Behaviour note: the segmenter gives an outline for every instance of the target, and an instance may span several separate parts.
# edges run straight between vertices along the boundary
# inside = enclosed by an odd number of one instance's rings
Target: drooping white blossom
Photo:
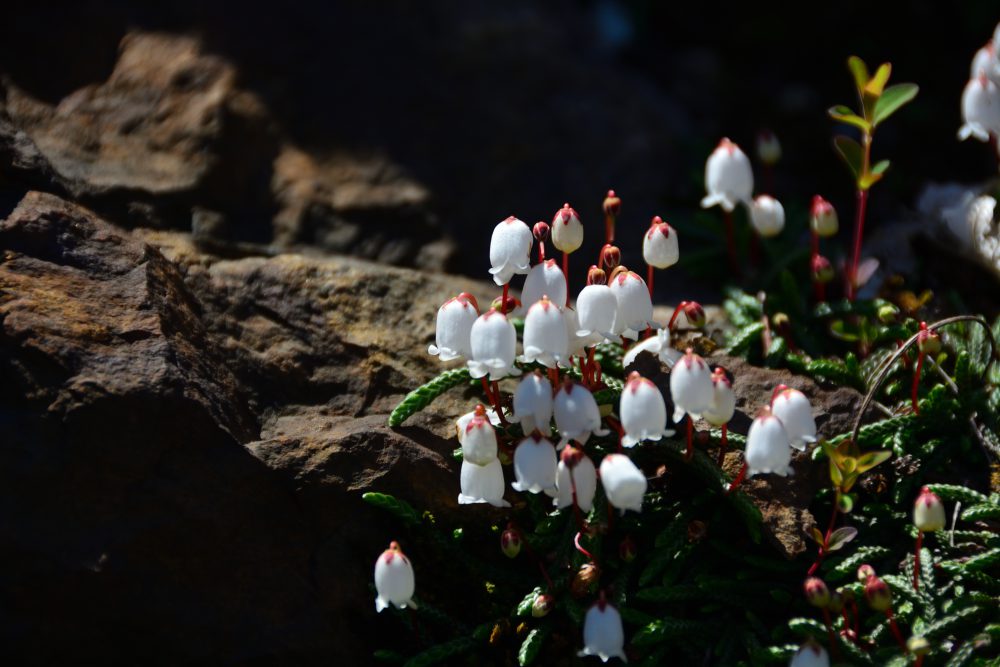
[[[415,587],[414,571],[409,560],[402,552],[397,541],[392,541],[389,546],[379,557],[375,564],[374,573],[374,578],[377,594],[375,602],[376,611],[381,612],[391,604],[400,609],[408,607],[416,607],[412,600]]]
[[[723,368],[719,367],[712,374],[711,378],[713,389],[713,400],[708,409],[703,412],[702,418],[713,426],[720,427],[728,423],[732,418],[735,412],[736,398],[730,381]]]
[[[609,503],[624,514],[626,510],[641,512],[643,499],[647,486],[647,481],[645,476],[629,457],[623,454],[612,453],[605,456],[600,466],[600,478]]]
[[[619,414],[625,434],[622,438],[622,446],[631,447],[644,440],[660,440],[662,436],[673,435],[673,430],[667,428],[667,416],[665,403],[659,388],[651,381],[634,372],[629,377],[620,398]]]
[[[584,648],[579,653],[579,657],[598,656],[603,662],[607,662],[610,658],[616,657],[627,663],[624,651],[624,632],[621,616],[615,607],[606,601],[603,596],[591,606],[585,617],[583,632]]]
[[[650,227],[646,232],[643,239],[643,256],[645,263],[659,269],[665,269],[676,263],[679,259],[679,249],[677,231],[657,215],[652,221]]]
[[[512,422],[521,424],[522,430],[525,434],[529,434],[537,429],[544,434],[548,434],[553,410],[553,389],[548,379],[543,376],[539,371],[528,374],[519,382],[513,396],[513,408],[514,414],[509,418]]]
[[[705,209],[719,204],[725,211],[732,211],[740,202],[750,206],[753,188],[753,174],[750,162],[745,153],[734,143],[727,138],[723,138],[720,143],[707,160],[705,172],[706,188],[708,192],[700,204]]]
[[[486,465],[480,465],[463,460],[460,477],[461,491],[458,497],[458,504],[465,504],[488,503],[497,507],[510,507],[509,503],[503,500],[504,482],[502,467],[498,459],[494,460]]]
[[[477,302],[471,294],[462,293],[445,302],[438,310],[436,324],[436,343],[428,347],[429,354],[439,356],[440,361],[447,361],[462,357],[470,358],[471,354],[471,329],[479,314]]]
[[[559,509],[570,507],[573,503],[573,492],[575,487],[577,504],[581,511],[585,513],[591,511],[596,493],[597,485],[597,470],[592,460],[581,450],[568,445],[564,450],[557,467],[556,482],[557,494],[553,501],[553,505]]]
[[[583,226],[576,211],[566,204],[554,214],[550,227],[552,244],[559,250],[566,253],[571,253],[575,251],[582,245],[584,232]]]
[[[525,312],[544,296],[548,296],[551,301],[558,306],[562,306],[566,303],[567,293],[565,276],[555,260],[550,259],[534,265],[527,275],[521,293],[521,302],[522,308]]]
[[[562,449],[569,441],[574,440],[581,444],[585,444],[592,433],[600,436],[606,435],[609,431],[601,427],[601,418],[598,406],[591,392],[581,384],[575,383],[567,379],[564,385],[556,393],[554,399],[554,416],[557,428],[561,437],[558,448]]]
[[[607,285],[599,284],[592,284],[584,287],[576,298],[576,307],[579,318],[579,328],[575,333],[579,336],[591,339],[596,337],[596,342],[606,339],[615,338],[614,329],[616,316],[618,308],[618,302],[614,294]]]
[[[784,388],[777,393],[772,402],[772,413],[781,420],[792,447],[801,451],[805,450],[807,445],[816,441],[816,426],[809,400],[801,391],[791,388]]]
[[[714,391],[711,372],[706,362],[689,348],[681,359],[674,364],[670,376],[670,387],[672,401],[675,407],[673,421],[678,424],[685,414],[691,415],[692,419],[699,419],[704,412],[710,408],[714,399]]]
[[[464,425],[464,432],[460,438],[463,454],[463,460],[480,465],[486,465],[497,458],[498,447],[495,429],[488,419],[483,405],[478,405],[471,418]]]
[[[524,353],[520,359],[524,362],[538,362],[549,368],[554,368],[560,363],[566,361],[568,357],[567,350],[569,341],[565,319],[560,308],[544,295],[540,300],[530,307],[524,321],[523,344]]]
[[[653,314],[653,308],[647,285],[643,279],[635,273],[630,271],[622,271],[612,279],[609,287],[617,302],[617,309],[613,333],[632,339],[637,339],[639,333],[649,327],[655,327],[659,326],[652,320]]]
[[[497,285],[503,285],[509,282],[514,274],[526,274],[530,269],[530,253],[533,242],[533,236],[530,228],[522,221],[511,215],[495,227],[491,237],[490,250],[491,273]]]
[[[516,479],[511,486],[518,491],[536,493],[544,492],[552,497],[556,495],[557,456],[553,444],[546,438],[540,436],[536,433],[522,440],[515,450],[513,464]]]
[[[773,414],[769,408],[765,406],[751,425],[747,436],[745,452],[745,461],[747,465],[747,476],[764,473],[773,473],[784,477],[790,472],[791,446],[788,436],[780,419]]]
[[[472,356],[467,363],[471,376],[476,379],[488,375],[490,380],[498,380],[504,377],[521,375],[521,371],[514,366],[516,351],[516,331],[505,315],[495,309],[491,309],[479,317],[472,326],[470,334]]]
[[[984,142],[989,141],[990,134],[1000,134],[1000,87],[984,75],[981,74],[968,82],[963,92],[962,99],[962,110],[963,124],[958,133],[959,140],[964,140],[971,137]]]

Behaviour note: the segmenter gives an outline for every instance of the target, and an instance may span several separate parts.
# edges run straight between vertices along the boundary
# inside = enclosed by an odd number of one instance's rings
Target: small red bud
[[[502,296],[498,296],[492,301],[491,306],[492,309],[505,314],[513,311],[520,306],[519,300],[512,296],[508,295],[506,302],[505,304]]]
[[[587,285],[607,285],[607,276],[605,271],[592,264],[588,272]]]
[[[614,271],[621,263],[621,252],[618,247],[607,243],[602,249],[601,254],[601,263],[603,268],[607,271]]]
[[[697,519],[693,519],[688,525],[686,531],[686,536],[688,543],[695,544],[704,540],[707,535],[708,528],[706,523]]]
[[[914,525],[920,532],[934,532],[945,528],[946,522],[944,507],[939,496],[932,492],[929,487],[923,486],[916,500],[913,512]]]
[[[812,201],[810,213],[810,221],[811,229],[817,236],[827,238],[834,236],[837,232],[839,227],[838,217],[835,209],[829,202],[819,195],[815,195]]]
[[[811,267],[812,277],[814,282],[824,284],[830,282],[834,277],[834,270],[829,260],[825,257],[821,255],[817,255],[812,258]]]
[[[509,558],[514,558],[521,552],[522,541],[520,532],[515,528],[510,525],[501,535],[501,548],[504,554]]]
[[[812,605],[819,608],[824,608],[829,605],[831,597],[830,592],[825,582],[817,577],[811,577],[805,580],[803,587],[806,599]]]
[[[917,340],[919,351],[923,354],[935,356],[941,351],[941,340],[939,335],[936,331],[928,329],[925,322],[921,322]]]
[[[545,242],[548,238],[550,234],[550,228],[549,224],[543,221],[538,221],[533,227],[532,232],[535,239],[540,242]]]
[[[877,611],[885,611],[890,609],[892,600],[891,592],[887,584],[882,580],[876,576],[871,576],[866,581],[864,587],[864,593],[870,607]]]
[[[703,307],[697,302],[689,300],[683,308],[684,313],[689,325],[693,328],[698,329],[703,328],[706,323],[706,315]]]
[[[572,469],[582,460],[585,455],[582,449],[575,447],[571,444],[568,444],[561,452],[560,457],[562,462],[567,468]]]
[[[621,203],[621,199],[616,194],[614,190],[609,190],[603,204],[603,210],[606,215],[616,216],[620,213]]]
[[[857,577],[858,581],[864,583],[870,578],[876,576],[876,572],[872,566],[868,564],[862,564],[857,571]]]
[[[555,599],[551,595],[543,593],[537,596],[532,604],[531,613],[534,618],[540,618],[545,616],[551,611],[555,604]]]
[[[573,578],[570,585],[571,593],[576,597],[583,597],[590,594],[595,590],[600,577],[601,571],[598,565],[592,562],[587,562],[576,573]]]

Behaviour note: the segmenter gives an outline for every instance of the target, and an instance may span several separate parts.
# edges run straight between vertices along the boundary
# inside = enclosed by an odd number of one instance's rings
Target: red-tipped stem
[[[502,299],[500,309],[501,314],[506,315],[508,301],[509,287],[509,283],[505,283],[503,286]]]
[[[826,555],[830,537],[831,537],[839,510],[840,506],[840,491],[838,490],[835,496],[831,515],[823,541],[819,548],[817,559],[809,569],[808,574],[810,577],[816,572]]]
[[[726,492],[726,496],[734,493],[741,484],[745,478],[748,470],[748,464],[744,462],[736,477],[730,485]],[[813,574],[810,571],[810,576]]]
[[[681,301],[675,308],[668,322],[667,329],[668,331],[672,331],[675,322],[678,316],[684,309],[688,305],[689,301]]]
[[[502,426],[506,427],[509,425],[505,417],[501,404],[501,393],[500,393],[498,381],[492,381],[492,394],[494,401],[493,407],[497,415]]]
[[[693,456],[693,418],[689,415],[687,415],[686,436],[686,442],[687,444],[684,459],[686,461],[690,461]]]
[[[579,552],[587,557],[591,562],[596,562],[592,554],[581,546],[580,541],[581,536],[582,532],[577,532],[574,538],[574,544],[576,548]]]
[[[890,607],[885,610],[885,614],[893,634],[901,648],[904,654],[910,653],[909,652],[908,648],[894,617],[891,607]]]
[[[648,290],[652,300],[653,295],[654,283],[654,267],[651,265],[647,265],[647,284]]]

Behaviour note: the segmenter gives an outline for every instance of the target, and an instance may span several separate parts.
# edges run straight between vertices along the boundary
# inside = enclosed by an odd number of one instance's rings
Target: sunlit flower
[[[702,418],[710,424],[714,426],[720,427],[728,423],[732,418],[735,412],[736,397],[729,379],[724,370],[720,366],[712,373],[711,378],[713,390],[713,399],[709,408],[703,411]]]
[[[557,457],[553,444],[547,439],[540,436],[537,433],[522,440],[518,445],[515,451],[513,465],[516,479],[512,484],[514,490],[538,494],[543,491],[550,496],[556,496],[556,479]]]
[[[509,503],[503,500],[504,482],[502,467],[498,459],[495,459],[487,465],[479,465],[463,459],[460,478],[461,486],[461,492],[458,497],[458,504],[465,504],[488,503],[497,507],[510,507]]]
[[[559,449],[563,448],[569,441],[574,440],[581,444],[585,444],[592,433],[600,436],[606,435],[609,431],[601,427],[601,418],[599,409],[591,392],[582,385],[573,382],[567,379],[564,385],[556,393],[554,400],[554,415],[557,428],[561,436]]]
[[[687,413],[694,419],[698,419],[707,410],[711,408],[714,397],[714,391],[711,372],[706,362],[689,348],[681,359],[674,364],[670,376],[670,387],[672,400],[675,407],[673,421],[677,424]]]
[[[753,188],[753,174],[749,159],[739,147],[727,138],[723,138],[720,143],[707,160],[705,174],[705,180],[708,194],[700,203],[704,209],[720,204],[725,211],[732,211],[739,202],[750,206]]]
[[[490,251],[491,273],[497,285],[503,285],[509,282],[514,275],[528,273],[530,266],[530,253],[533,242],[532,230],[522,221],[511,215],[495,227],[491,238]]]
[[[801,391],[791,388],[785,388],[777,393],[772,402],[772,410],[774,415],[780,419],[792,447],[801,451],[805,450],[808,445],[816,441],[816,426],[809,401]]]
[[[580,510],[586,513],[592,509],[597,487],[597,472],[593,461],[580,449],[569,445],[563,449],[557,468],[556,479],[557,494],[553,501],[554,506],[559,509],[570,507],[573,503],[573,492],[575,487],[577,504]]]
[[[634,371],[630,376],[621,395],[619,413],[625,433],[622,439],[622,446],[631,447],[644,440],[660,440],[663,435],[673,435],[673,430],[667,428],[667,417],[664,399],[659,389],[648,379],[642,377]]]
[[[751,208],[751,221],[754,228],[761,237],[767,238],[775,236],[781,232],[785,223],[785,215],[783,207],[778,200],[768,195],[760,195],[753,200]]]
[[[377,594],[375,602],[376,611],[381,612],[391,604],[400,609],[408,607],[417,607],[412,600],[415,587],[414,573],[411,563],[401,550],[398,542],[393,541],[385,551],[381,554],[376,562],[374,570],[374,578]]]
[[[641,512],[643,499],[647,486],[647,481],[645,476],[629,457],[623,454],[612,453],[605,456],[600,466],[600,479],[609,503],[624,514],[626,510]]]
[[[554,304],[561,306],[566,303],[567,294],[565,277],[555,260],[550,259],[533,266],[527,275],[521,293],[521,302],[523,309],[527,310],[544,296],[548,296]]]
[[[922,532],[932,532],[942,530],[946,527],[946,520],[944,507],[939,496],[931,491],[929,487],[923,486],[915,503],[913,513],[913,521],[916,528]]]
[[[549,434],[549,423],[552,417],[553,407],[552,387],[550,383],[539,371],[525,375],[516,388],[513,397],[513,409],[514,413],[510,420],[521,424],[522,430],[526,435],[537,429],[544,434]]]
[[[594,283],[586,285],[576,298],[576,307],[579,318],[579,327],[575,334],[582,337],[592,338],[596,337],[598,342],[603,339],[610,339],[616,337],[613,333],[618,306],[618,302],[614,294],[606,284]],[[598,268],[591,271],[600,271]]]
[[[988,141],[991,133],[996,134],[1000,133],[1000,88],[983,74],[969,80],[962,95],[962,114],[964,122],[958,133],[959,140],[965,140],[971,136],[980,141]]]
[[[510,375],[520,375],[522,371],[514,366],[516,351],[516,331],[505,315],[496,310],[492,309],[479,317],[472,326],[470,334],[472,357],[467,363],[471,377],[478,378],[488,375],[490,380],[497,380]]]
[[[676,263],[679,258],[679,248],[676,230],[658,216],[652,219],[650,227],[646,232],[643,239],[643,256],[645,263],[659,269],[665,269]]]
[[[523,342],[524,353],[520,359],[524,362],[537,362],[553,369],[559,363],[567,360],[568,334],[565,320],[560,308],[545,296],[530,307],[524,321]]]
[[[446,302],[438,309],[436,325],[436,345],[432,344],[428,348],[429,354],[439,356],[441,361],[447,361],[462,357],[471,357],[471,328],[479,315],[477,302],[471,294],[464,292]]]
[[[791,450],[789,439],[781,420],[772,413],[770,407],[764,407],[751,425],[746,439],[745,460],[748,467],[747,476],[764,473],[772,473],[785,476],[790,472]]]
[[[621,271],[618,275],[611,279],[609,287],[617,302],[617,309],[613,333],[637,340],[639,333],[649,327],[657,327],[656,323],[652,321],[653,311],[652,303],[647,286],[644,280],[634,272],[628,271]]]
[[[577,213],[567,203],[554,214],[550,227],[552,243],[559,250],[566,253],[572,253],[582,245],[584,230]]]
[[[584,649],[579,652],[579,657],[592,656],[598,656],[604,663],[614,656],[627,663],[624,651],[624,633],[621,616],[615,607],[606,601],[602,593],[601,598],[591,606],[586,615],[583,629]]]
[[[464,433],[460,439],[464,460],[480,465],[486,465],[497,458],[498,447],[495,430],[488,419],[483,405],[478,405],[471,419],[467,421],[464,427]]]

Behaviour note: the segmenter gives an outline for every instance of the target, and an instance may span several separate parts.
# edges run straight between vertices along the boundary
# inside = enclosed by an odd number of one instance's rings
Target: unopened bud
[[[895,321],[899,313],[899,309],[893,304],[884,304],[878,308],[877,315],[878,318],[881,323],[888,324]]]
[[[629,269],[623,265],[619,265],[612,270],[609,276],[608,281],[609,284],[613,282],[617,277],[619,275],[623,273],[628,273]]]
[[[587,285],[607,285],[607,276],[605,271],[592,264],[588,272]]]
[[[876,576],[871,576],[866,581],[864,587],[864,593],[870,607],[877,611],[887,611],[891,606],[892,599],[890,590],[887,584],[882,580]]]
[[[607,271],[612,271],[621,265],[621,252],[618,247],[607,243],[602,249],[601,254],[601,263],[603,268]]]
[[[637,548],[635,543],[630,536],[626,536],[619,544],[619,555],[622,561],[628,563],[634,561],[637,555]]]
[[[838,590],[838,591],[831,592],[829,601],[826,607],[831,613],[836,614],[841,612],[845,603],[844,595]]]
[[[790,318],[785,312],[776,312],[771,318],[771,323],[774,328],[780,331],[784,331],[788,329],[790,325]]]
[[[507,529],[501,534],[501,548],[504,554],[509,558],[514,558],[521,552],[522,541],[520,532],[515,528],[509,525]]]
[[[502,295],[497,297],[492,301],[491,306],[492,309],[505,314],[512,312],[521,306],[520,301],[514,297],[509,295],[508,296],[505,303]]]
[[[766,129],[761,131],[757,134],[756,143],[757,155],[763,164],[772,166],[780,160],[782,153],[781,145],[776,136],[772,131]]]
[[[923,637],[915,636],[907,639],[907,648],[909,652],[918,657],[924,656],[930,653],[932,647],[929,641]]]
[[[857,571],[857,580],[862,583],[866,582],[869,578],[877,576],[873,567],[869,564],[862,564]]]
[[[605,215],[616,216],[620,213],[621,203],[621,199],[616,194],[614,190],[609,190],[603,204],[603,210]]]
[[[837,233],[839,226],[838,216],[835,209],[829,202],[819,195],[815,195],[812,201],[810,216],[810,223],[812,231],[818,236],[827,238],[833,236]]]
[[[689,300],[683,308],[683,311],[689,325],[693,328],[699,329],[704,327],[706,323],[706,315],[703,307],[697,302]]]
[[[576,447],[569,443],[562,451],[560,455],[560,458],[562,462],[567,468],[572,469],[582,460],[585,455],[582,449]]]
[[[812,260],[811,267],[812,278],[814,282],[822,284],[830,282],[834,277],[834,270],[829,260],[825,257],[821,255],[815,255]]]
[[[939,334],[936,331],[928,329],[925,322],[921,322],[917,340],[919,351],[923,354],[934,356],[940,352],[941,348],[941,342]]]
[[[532,604],[531,611],[533,618],[540,618],[545,616],[553,609],[556,600],[550,594],[541,594],[537,596]]]
[[[913,515],[914,524],[920,532],[932,532],[944,529],[946,522],[944,507],[941,499],[926,486],[921,489],[914,506]]]
[[[543,221],[539,221],[533,226],[532,231],[535,240],[541,242],[545,242],[548,238],[550,234],[550,228],[549,224]]]
[[[812,605],[819,608],[826,608],[830,602],[831,597],[830,592],[825,582],[817,577],[809,577],[804,583],[803,588],[807,601]]]
[[[576,597],[583,597],[592,593],[596,588],[601,572],[599,566],[592,562],[587,562],[576,573],[573,578],[570,585],[571,593]]]

